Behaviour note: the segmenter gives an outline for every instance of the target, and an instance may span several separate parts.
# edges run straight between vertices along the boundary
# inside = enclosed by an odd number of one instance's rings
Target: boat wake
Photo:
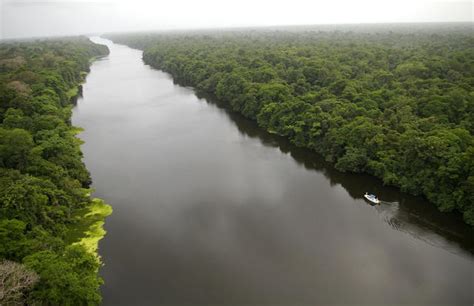
[[[429,221],[417,214],[400,209],[400,203],[395,201],[396,202],[381,201],[379,205],[374,206],[382,219],[392,228],[410,235],[415,238],[423,241],[433,246],[445,249],[451,253],[458,254],[462,254],[463,252],[458,245],[453,245],[453,242],[461,238],[458,233],[452,232]],[[453,239],[447,239],[444,237],[450,237]],[[473,253],[472,248],[469,253]]]

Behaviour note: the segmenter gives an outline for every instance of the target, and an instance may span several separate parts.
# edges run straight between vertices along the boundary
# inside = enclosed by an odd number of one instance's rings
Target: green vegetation
[[[89,69],[90,59],[108,54],[107,47],[94,44],[86,38],[4,43],[0,44],[0,257],[0,278],[8,281],[9,285],[0,291],[0,304],[26,304],[69,305],[100,304],[101,299],[99,287],[103,280],[97,275],[101,262],[96,253],[98,240],[105,234],[102,228],[103,220],[111,211],[110,207],[99,200],[90,198],[90,176],[82,161],[81,142],[75,135],[81,130],[71,126],[70,121],[73,98],[79,93],[79,86]]]
[[[76,211],[72,216],[75,221],[75,225],[70,228],[66,236],[66,242],[72,244],[77,245],[75,244],[82,245],[90,254],[96,254],[99,240],[103,238],[106,232],[103,228],[105,218],[112,213],[112,207],[106,204],[100,199],[94,198],[91,205]]]
[[[145,63],[170,73],[178,83],[195,87],[200,92],[215,97],[246,117],[257,121],[260,126],[270,132],[288,137],[295,145],[309,148],[320,153],[340,171],[365,172],[381,178],[385,184],[399,186],[402,191],[417,195],[423,195],[442,211],[460,211],[467,223],[474,225],[474,37],[471,24],[429,25],[360,26],[335,28],[301,28],[208,32],[114,35],[110,36],[114,41],[143,49]]]
[[[74,98],[75,97],[79,94],[79,86],[78,88],[77,86],[72,88],[66,92],[66,96],[70,99]]]

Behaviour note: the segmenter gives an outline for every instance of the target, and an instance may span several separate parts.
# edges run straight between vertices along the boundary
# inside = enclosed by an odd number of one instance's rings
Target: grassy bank
[[[104,202],[102,199],[94,198],[92,200],[92,204],[82,209],[78,210],[73,214],[72,219],[74,220],[72,225],[70,225],[66,235],[65,241],[69,244],[74,245],[81,245],[90,253],[98,257],[97,249],[99,241],[105,236],[106,232],[103,227],[104,226],[105,218],[112,213],[112,207]]]

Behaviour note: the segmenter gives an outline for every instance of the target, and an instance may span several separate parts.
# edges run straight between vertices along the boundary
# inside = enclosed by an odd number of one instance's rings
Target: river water
[[[462,223],[460,216],[440,213],[423,199],[400,193],[397,189],[383,186],[380,181],[369,176],[339,173],[313,153],[296,148],[283,139],[263,132],[254,123],[227,111],[217,103],[196,96],[192,89],[176,85],[168,74],[153,69],[143,64],[140,51],[99,38],[92,38],[95,42],[108,45],[111,52],[109,56],[94,63],[83,87],[83,97],[79,99],[73,114],[73,124],[86,129],[81,135],[85,162],[92,176],[95,195],[104,199],[113,206],[114,212],[106,221],[107,236],[100,242],[100,253],[105,264],[101,271],[105,283],[102,288],[104,305],[167,305],[171,304],[240,305],[308,305],[334,303],[352,303],[473,304],[474,250],[471,229]],[[384,203],[373,207],[362,198],[365,191],[375,192]]]

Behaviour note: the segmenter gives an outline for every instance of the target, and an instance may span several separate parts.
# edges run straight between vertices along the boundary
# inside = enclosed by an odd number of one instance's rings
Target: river
[[[83,87],[83,94],[73,112],[73,124],[86,129],[79,137],[85,141],[82,147],[85,162],[92,176],[95,195],[113,206],[114,212],[106,221],[107,236],[100,242],[100,253],[105,264],[100,273],[105,281],[102,290],[105,305],[167,305],[171,304],[238,305],[308,305],[334,303],[350,303],[473,304],[474,251],[471,228],[463,224],[459,215],[439,213],[432,205],[421,198],[406,195],[370,176],[339,173],[312,152],[294,147],[284,139],[264,132],[253,123],[211,101],[197,97],[193,90],[174,84],[171,76],[143,64],[140,51],[97,37],[92,40],[110,47],[110,55],[94,63]],[[372,206],[362,198],[365,191],[376,193],[383,202],[378,206]]]

